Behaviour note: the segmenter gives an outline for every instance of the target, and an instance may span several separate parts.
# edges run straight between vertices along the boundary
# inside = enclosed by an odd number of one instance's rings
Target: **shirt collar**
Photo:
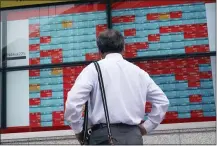
[[[105,58],[108,59],[115,59],[119,60],[123,59],[122,55],[119,53],[110,53],[108,54],[107,54]]]

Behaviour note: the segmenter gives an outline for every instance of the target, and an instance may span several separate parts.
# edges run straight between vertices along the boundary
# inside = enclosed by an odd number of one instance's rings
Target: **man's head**
[[[122,53],[124,49],[124,39],[123,35],[119,32],[115,30],[111,29],[109,29],[101,33],[100,34],[97,39],[97,45],[99,49],[100,53],[102,53],[104,55],[110,53]]]

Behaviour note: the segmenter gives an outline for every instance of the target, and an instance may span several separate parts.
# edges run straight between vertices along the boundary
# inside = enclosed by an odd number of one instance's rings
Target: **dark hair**
[[[101,33],[100,33],[97,39],[97,45],[99,49],[100,52],[103,53],[121,53],[123,51],[124,47],[124,38],[122,34],[118,31],[111,29],[109,29],[105,31]]]

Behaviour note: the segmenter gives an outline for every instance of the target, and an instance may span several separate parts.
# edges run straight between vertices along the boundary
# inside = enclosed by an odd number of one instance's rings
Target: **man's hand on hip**
[[[143,136],[147,134],[147,132],[143,125],[144,121],[142,120],[140,124],[138,125],[141,133],[142,135]]]

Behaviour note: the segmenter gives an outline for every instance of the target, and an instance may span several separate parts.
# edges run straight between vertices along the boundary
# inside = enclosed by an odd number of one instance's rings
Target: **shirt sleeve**
[[[74,85],[70,91],[68,92],[67,99],[65,105],[65,110],[64,117],[67,122],[68,122],[70,127],[71,127],[75,134],[80,133],[83,129],[82,112],[83,106],[90,97],[90,92],[92,91],[94,84],[94,77],[96,77],[94,70],[93,71],[94,67],[93,64],[90,64],[90,65],[83,69],[83,70],[77,78]]]
[[[147,132],[148,133],[149,133],[157,127],[162,121],[168,109],[169,104],[169,100],[168,99],[164,93],[156,83],[151,79],[149,75],[145,72],[144,77],[146,78],[145,81],[147,81],[147,90],[146,101],[149,101],[152,105],[152,109],[150,113],[148,114],[148,118],[143,124]]]

